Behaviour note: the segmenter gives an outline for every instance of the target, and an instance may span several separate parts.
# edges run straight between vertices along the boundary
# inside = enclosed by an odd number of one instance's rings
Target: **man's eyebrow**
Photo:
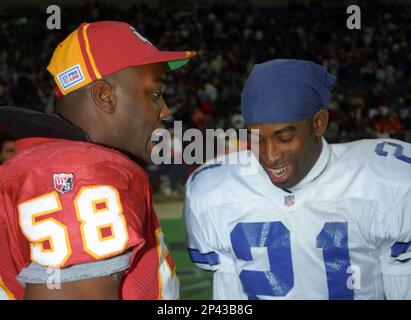
[[[273,132],[273,136],[276,136],[288,131],[297,131],[297,128],[296,127],[292,125],[287,125],[289,126],[284,127]]]
[[[292,131],[294,132],[298,130],[297,129],[295,126],[291,125],[290,125],[283,128],[277,130],[272,133],[272,137],[277,136],[285,132]],[[259,132],[256,131],[259,129],[247,129],[247,134],[254,136],[259,136]]]
[[[293,131],[293,132],[297,131],[297,129],[296,127],[292,125],[287,125],[289,126],[286,126],[277,130],[272,133],[273,136],[276,136],[288,131]],[[248,129],[247,132],[248,134],[253,135],[258,135],[259,133],[255,132],[259,129]]]
[[[159,82],[165,82],[166,80],[166,74],[164,73],[160,75],[159,75],[153,79],[156,81]]]

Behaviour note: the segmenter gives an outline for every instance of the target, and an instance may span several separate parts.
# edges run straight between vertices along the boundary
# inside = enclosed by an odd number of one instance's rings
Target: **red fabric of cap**
[[[91,52],[98,70],[103,77],[118,71],[127,67],[146,64],[187,58],[184,52],[161,52],[127,23],[111,21],[97,22],[91,23],[87,31],[87,35]]]

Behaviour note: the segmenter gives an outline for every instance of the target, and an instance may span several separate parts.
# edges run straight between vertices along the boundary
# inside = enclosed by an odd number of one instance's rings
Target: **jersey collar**
[[[37,137],[33,137],[31,138],[26,138],[20,139],[16,141],[16,154],[26,149],[36,145],[52,142],[60,141],[64,141],[66,139],[47,138]]]
[[[0,107],[0,128],[15,138],[16,140],[28,138],[50,138],[80,141],[91,142],[91,140],[86,132],[80,128],[72,124],[68,121],[56,114],[47,114],[22,108],[12,107]]]

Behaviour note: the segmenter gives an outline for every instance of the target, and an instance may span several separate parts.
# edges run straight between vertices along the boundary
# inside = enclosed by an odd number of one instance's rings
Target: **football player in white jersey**
[[[190,258],[201,268],[213,272],[213,299],[411,299],[411,144],[391,139],[363,140],[341,144],[328,144],[323,137],[328,123],[328,110],[334,78],[323,67],[307,61],[295,60],[274,60],[254,66],[242,92],[242,110],[247,129],[259,129],[258,141],[259,152],[244,151],[219,158],[194,172],[187,183],[185,206],[185,218]],[[247,161],[258,169],[255,174],[244,174],[243,167]],[[229,157],[238,157],[242,160],[233,165]]]

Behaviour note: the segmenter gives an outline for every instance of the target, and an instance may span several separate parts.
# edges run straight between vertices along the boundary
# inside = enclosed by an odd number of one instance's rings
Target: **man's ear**
[[[315,135],[319,138],[323,136],[327,128],[328,124],[329,113],[326,109],[322,109],[316,113],[313,118],[313,128]]]
[[[111,114],[115,112],[116,108],[116,100],[113,85],[104,79],[101,79],[94,82],[91,87],[91,95],[94,102],[96,106],[100,108],[103,111]]]

